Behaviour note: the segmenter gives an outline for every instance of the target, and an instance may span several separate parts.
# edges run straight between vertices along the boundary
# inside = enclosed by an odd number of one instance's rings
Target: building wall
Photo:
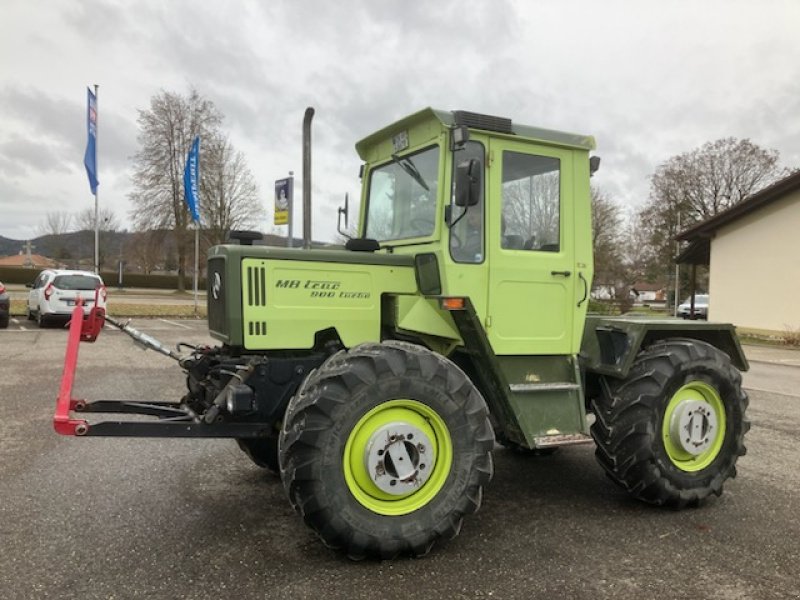
[[[800,329],[800,189],[718,230],[711,244],[709,292],[709,320],[730,322],[739,327],[780,332]]]

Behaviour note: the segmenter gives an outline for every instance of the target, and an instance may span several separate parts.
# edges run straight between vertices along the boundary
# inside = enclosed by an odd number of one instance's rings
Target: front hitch
[[[78,304],[73,311],[70,322],[64,365],[54,418],[54,429],[58,434],[72,436],[158,437],[251,438],[262,438],[272,433],[274,429],[271,423],[255,422],[227,422],[219,417],[220,409],[227,397],[228,386],[237,384],[240,377],[232,377],[229,385],[222,390],[212,406],[213,418],[197,413],[184,403],[164,401],[137,401],[99,400],[90,402],[72,397],[80,342],[95,342],[106,321],[117,327],[131,337],[137,345],[152,349],[181,363],[184,358],[154,338],[106,316],[104,309],[97,306],[96,302],[85,319],[82,304]],[[151,420],[111,420],[93,423],[71,417],[71,411],[83,413],[102,413],[118,415],[134,415],[151,417]]]

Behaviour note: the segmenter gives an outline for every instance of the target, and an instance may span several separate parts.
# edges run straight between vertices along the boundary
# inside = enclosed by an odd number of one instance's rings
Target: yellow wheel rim
[[[427,405],[415,400],[397,399],[383,403],[366,413],[351,430],[344,449],[343,462],[344,477],[348,488],[356,500],[366,508],[378,514],[392,516],[409,514],[428,504],[443,488],[452,467],[453,455],[452,441],[447,426],[437,412]],[[424,482],[420,484],[410,483],[392,488],[392,493],[387,492],[385,483],[379,486],[374,462],[376,442],[381,445],[388,432],[396,430],[416,433],[415,443],[425,439],[425,448],[419,453],[406,442],[417,462],[415,466],[418,472],[424,473]],[[383,454],[383,446],[376,452]],[[382,462],[377,469],[383,470]],[[403,453],[408,460],[409,453]]]

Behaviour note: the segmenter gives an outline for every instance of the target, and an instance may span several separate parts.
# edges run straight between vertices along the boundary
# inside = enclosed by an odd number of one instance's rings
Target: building
[[[800,209],[800,170],[749,197],[731,208],[679,234],[677,240],[689,242],[688,246],[675,260],[680,263],[709,266],[709,319],[733,324],[758,333],[775,334],[800,331]]]
[[[664,304],[666,301],[666,286],[662,283],[658,283],[638,282],[632,286],[630,292],[635,303],[643,304],[644,303],[657,303]]]

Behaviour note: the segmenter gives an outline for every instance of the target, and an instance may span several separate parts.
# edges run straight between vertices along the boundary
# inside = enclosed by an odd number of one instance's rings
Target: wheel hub
[[[694,456],[698,456],[707,450],[715,440],[718,425],[716,413],[711,405],[706,402],[692,399],[680,402],[671,416],[669,432],[672,443]]]
[[[407,423],[399,422],[391,422],[375,430],[366,445],[364,460],[367,471],[379,489],[391,495],[402,496],[423,485],[432,473],[436,458],[433,445],[427,435],[422,430]]]

